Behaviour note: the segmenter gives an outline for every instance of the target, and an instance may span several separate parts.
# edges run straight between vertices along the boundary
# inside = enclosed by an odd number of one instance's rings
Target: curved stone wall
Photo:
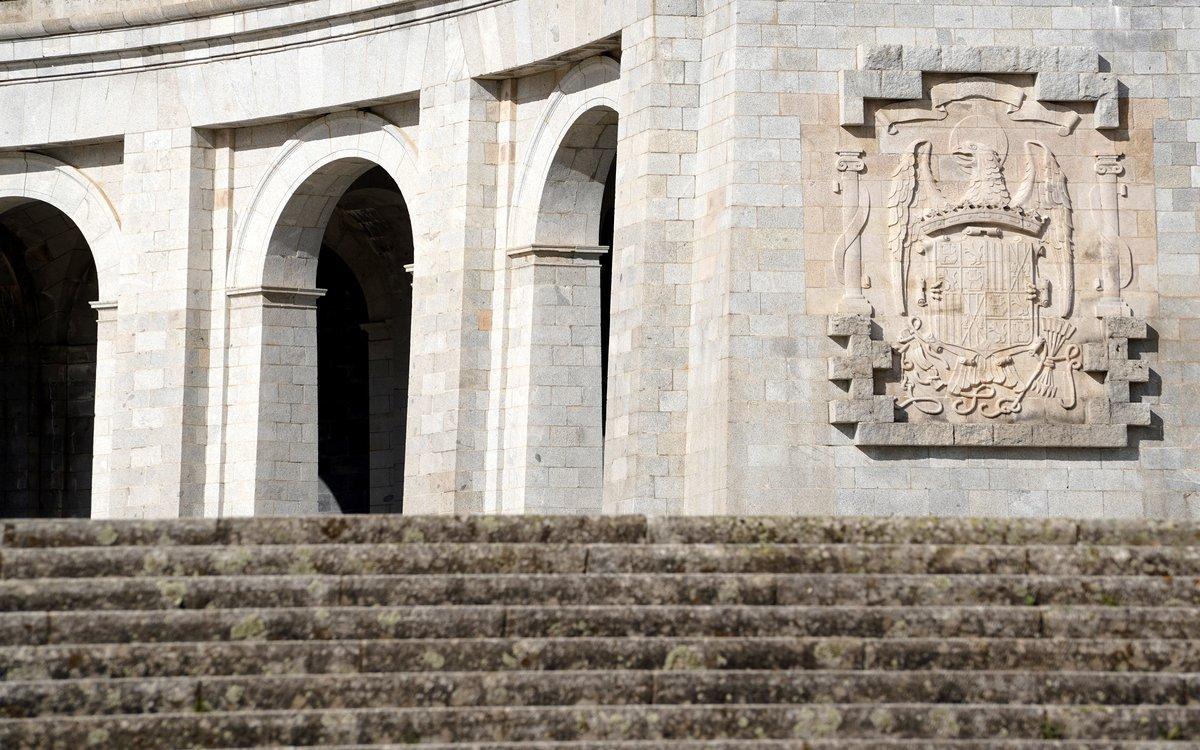
[[[1200,409],[1193,378],[1200,363],[1200,159],[1200,10],[1191,5],[1067,6],[1048,0],[1008,4],[722,0],[465,0],[0,2],[0,210],[15,201],[46,201],[72,220],[90,245],[99,277],[93,513],[103,516],[203,516],[306,513],[316,511],[317,260],[330,226],[348,258],[379,254],[383,222],[367,204],[334,211],[347,185],[376,166],[396,182],[410,227],[411,319],[408,357],[374,347],[410,369],[371,382],[404,382],[370,407],[403,399],[406,424],[370,438],[403,481],[404,512],[801,513],[1190,516],[1200,495]],[[607,205],[612,194],[613,247],[597,247]],[[381,342],[386,321],[368,319],[363,329]],[[609,305],[598,294],[612,264]]]

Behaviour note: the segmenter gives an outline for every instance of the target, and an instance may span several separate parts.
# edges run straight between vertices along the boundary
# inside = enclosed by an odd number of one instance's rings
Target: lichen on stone
[[[844,718],[839,710],[832,706],[805,706],[797,711],[797,720],[792,727],[792,736],[799,738],[819,738],[833,736],[841,726]]]
[[[237,640],[256,640],[262,638],[266,632],[266,625],[258,614],[250,614],[232,627],[230,631],[231,638]]]
[[[664,670],[671,671],[696,671],[705,669],[703,655],[694,647],[687,645],[680,645],[672,649],[667,655],[664,662]]]

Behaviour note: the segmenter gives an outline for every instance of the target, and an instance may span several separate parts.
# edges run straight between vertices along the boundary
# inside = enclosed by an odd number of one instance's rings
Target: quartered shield
[[[931,328],[939,340],[985,354],[1006,348],[1032,343],[1038,329],[1038,308],[1031,294],[1036,284],[1036,244],[1028,239],[957,234],[936,240],[926,255],[929,266],[929,278],[938,280],[940,293],[928,301]]]

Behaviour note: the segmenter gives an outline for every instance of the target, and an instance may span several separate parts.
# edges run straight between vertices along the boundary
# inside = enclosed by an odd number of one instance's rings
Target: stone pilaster
[[[601,422],[600,319],[600,260],[609,248],[537,245],[510,251],[510,302],[506,373],[504,512],[551,513],[600,513],[602,505],[603,431]]]
[[[115,334],[110,338],[116,354],[114,378],[120,383],[121,400],[112,407],[109,514],[113,517],[155,517],[200,516],[203,511],[207,325],[211,266],[212,151],[197,130],[181,128],[125,136],[122,221],[124,242]]]
[[[261,288],[231,290],[228,294],[229,349],[225,492],[221,516],[295,515],[316,513],[318,494],[318,451],[316,303],[324,290]]]
[[[122,400],[115,372],[114,359],[117,329],[117,303],[113,301],[95,301],[90,304],[97,314],[97,340],[93,440],[92,502],[91,514],[93,518],[104,519],[115,517],[112,498],[113,444],[113,419],[115,404]]]
[[[493,255],[495,246],[496,124],[496,83],[451,77],[447,80],[430,82],[421,92],[420,149],[425,191],[412,202],[424,231],[418,238],[413,283],[413,338],[406,457],[405,511],[412,513],[482,512],[485,475],[487,395],[492,314]]]
[[[678,512],[683,506],[688,397],[688,347],[690,316],[696,106],[702,31],[698,0],[667,3],[629,2],[622,39],[620,128],[617,159],[619,180],[616,197],[606,447],[605,512]]]
[[[404,438],[407,404],[407,388],[401,388],[405,374],[396,370],[399,347],[408,345],[408,338],[398,336],[398,319],[390,318],[361,325],[367,336],[368,359],[370,482],[370,509],[372,513],[395,513],[401,511],[401,492],[405,451]]]

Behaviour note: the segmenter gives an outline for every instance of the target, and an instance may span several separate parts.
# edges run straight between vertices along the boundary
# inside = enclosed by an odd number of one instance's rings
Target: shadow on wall
[[[317,304],[318,395],[318,510],[324,513],[399,513],[403,506],[404,459],[411,322],[413,241],[407,206],[397,186],[382,168],[375,167],[362,174],[341,196],[325,230],[317,267],[317,287],[327,291]]]
[[[0,517],[90,517],[91,502],[97,329],[96,315],[89,305],[98,295],[97,273],[89,247],[77,227],[61,212],[47,204],[31,200],[0,215]]]

